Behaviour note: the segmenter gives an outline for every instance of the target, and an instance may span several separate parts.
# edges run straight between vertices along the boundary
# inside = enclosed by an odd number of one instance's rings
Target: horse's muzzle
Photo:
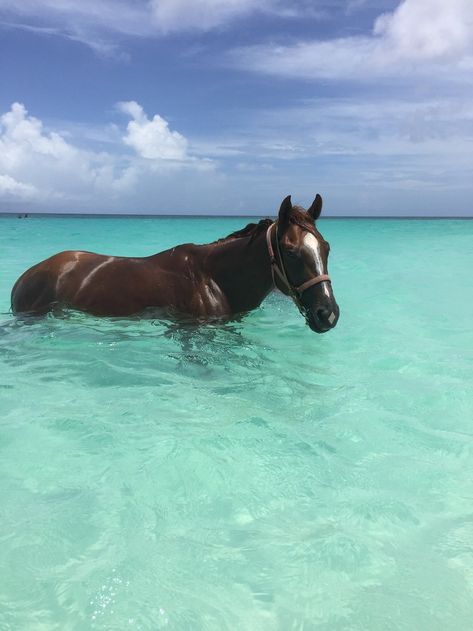
[[[321,307],[311,310],[307,314],[307,322],[312,331],[319,333],[323,333],[327,332],[335,327],[338,321],[340,312],[338,305],[335,304],[331,307]]]

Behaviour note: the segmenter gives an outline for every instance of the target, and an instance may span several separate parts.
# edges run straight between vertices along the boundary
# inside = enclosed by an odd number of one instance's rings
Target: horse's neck
[[[209,254],[207,266],[207,271],[218,284],[235,310],[242,311],[250,310],[258,307],[273,286],[269,257],[266,242],[265,232],[264,231],[252,241],[245,237],[210,245],[212,249]]]

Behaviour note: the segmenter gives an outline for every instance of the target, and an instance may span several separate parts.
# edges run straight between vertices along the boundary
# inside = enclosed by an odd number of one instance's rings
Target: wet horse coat
[[[183,244],[151,256],[142,258],[109,256],[81,251],[67,251],[56,254],[27,270],[16,282],[12,291],[12,309],[14,313],[40,315],[59,308],[71,308],[101,316],[129,316],[140,313],[148,309],[161,310],[197,319],[228,318],[257,308],[275,285],[285,293],[292,295],[292,289],[317,275],[327,275],[328,245],[315,227],[315,220],[320,213],[323,200],[318,195],[308,212],[299,207],[293,207],[289,197],[282,202],[276,227],[270,219],[260,221],[215,242],[205,245]],[[338,318],[338,309],[328,275],[326,280],[306,290],[298,303],[312,329],[319,332],[333,328]],[[272,262],[266,239],[269,233],[279,254],[279,265],[287,274],[288,286],[279,279],[273,280]]]

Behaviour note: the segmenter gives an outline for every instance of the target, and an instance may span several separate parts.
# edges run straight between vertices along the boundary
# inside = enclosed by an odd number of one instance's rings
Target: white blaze
[[[303,238],[303,242],[306,249],[309,250],[313,257],[315,268],[316,274],[319,275],[326,274],[326,270],[324,268],[321,252],[320,245],[316,237],[311,233],[306,233]],[[330,291],[329,293],[328,283],[324,282],[320,284],[323,290],[327,297],[330,297]]]

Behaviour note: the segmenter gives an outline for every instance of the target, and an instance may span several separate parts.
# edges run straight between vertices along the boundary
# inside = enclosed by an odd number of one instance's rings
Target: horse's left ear
[[[318,194],[317,194],[311,206],[308,210],[308,213],[312,218],[314,220],[318,219],[321,213],[322,209],[323,202],[322,197]]]

